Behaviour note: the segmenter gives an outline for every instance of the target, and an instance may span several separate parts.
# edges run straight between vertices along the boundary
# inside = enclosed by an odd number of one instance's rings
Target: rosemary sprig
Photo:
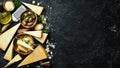
[[[14,3],[16,7],[18,7],[22,4],[17,0],[13,0]]]
[[[49,33],[49,29],[45,28],[43,29],[43,33]]]
[[[46,23],[46,19],[44,15],[40,15],[38,18],[38,21],[44,23]]]

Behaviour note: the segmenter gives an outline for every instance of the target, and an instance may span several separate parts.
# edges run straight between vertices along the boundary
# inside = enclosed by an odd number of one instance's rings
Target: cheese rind
[[[1,35],[0,36],[0,48],[4,51],[5,51],[9,44],[11,40],[16,32],[20,25],[20,23],[18,23],[18,24],[14,26],[5,32]]]
[[[5,68],[21,60],[22,60],[22,58],[18,53],[8,64],[3,68]]]
[[[38,45],[33,52],[26,57],[18,66],[19,67],[29,64],[42,60],[48,58],[47,52],[45,50],[42,46],[43,45]]]
[[[44,8],[41,6],[33,5],[28,3],[22,2],[22,3],[34,12],[39,15],[41,14]]]
[[[24,32],[24,34],[28,34],[32,36],[39,37],[39,38],[42,37],[42,31],[26,31],[28,32]]]
[[[12,60],[13,56],[13,41],[12,41],[4,57],[4,59],[9,61]]]
[[[39,41],[39,42],[43,44],[47,38],[48,34],[47,33],[43,33],[42,37],[41,38],[35,37],[34,38]]]

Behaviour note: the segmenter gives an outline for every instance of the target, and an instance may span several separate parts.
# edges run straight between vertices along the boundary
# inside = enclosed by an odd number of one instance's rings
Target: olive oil
[[[10,12],[3,11],[5,12],[0,12],[0,24],[8,24],[11,20],[12,16],[11,16]]]

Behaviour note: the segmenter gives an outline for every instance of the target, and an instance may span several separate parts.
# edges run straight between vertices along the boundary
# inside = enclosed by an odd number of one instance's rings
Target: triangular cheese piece
[[[5,32],[1,35],[0,36],[0,48],[4,51],[5,51],[11,40],[16,32],[20,25],[20,23],[18,23],[18,24],[14,26]]]
[[[22,3],[34,12],[39,15],[41,14],[44,8],[41,6],[33,5],[28,3],[22,2]]]
[[[4,57],[4,59],[8,60],[8,61],[12,60],[13,56],[13,41],[12,41]]]
[[[47,38],[48,34],[47,33],[43,33],[42,37],[41,38],[35,37],[34,38],[39,41],[39,42],[43,44]]]
[[[18,53],[8,64],[3,68],[5,68],[21,60],[22,60],[22,58]]]
[[[33,36],[38,37],[40,37],[38,38],[42,37],[42,31],[28,31],[23,33],[28,34]]]
[[[19,67],[29,64],[42,60],[48,58],[47,52],[45,50],[42,46],[43,45],[38,45],[33,52],[26,57],[18,66]]]

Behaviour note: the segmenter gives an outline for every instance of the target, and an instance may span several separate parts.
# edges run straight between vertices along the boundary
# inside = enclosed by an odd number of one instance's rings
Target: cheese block
[[[42,37],[41,38],[35,37],[34,38],[39,41],[39,42],[43,44],[47,38],[48,34],[47,33],[43,33]]]
[[[12,41],[4,57],[4,59],[8,60],[8,61],[12,60],[13,56],[13,41]]]
[[[28,31],[23,33],[28,34],[32,36],[39,37],[39,38],[42,37],[42,31]]]
[[[34,12],[39,15],[41,14],[44,8],[41,6],[33,5],[28,3],[22,2],[22,3]]]
[[[18,66],[19,67],[33,63],[44,59],[48,58],[47,52],[45,50],[42,45],[38,45],[33,52],[26,57]]]
[[[20,23],[18,23],[18,24],[14,26],[2,34],[0,36],[0,48],[4,51],[5,51],[11,40],[16,32],[20,25]]]
[[[5,68],[21,60],[22,60],[22,58],[18,53],[8,64],[3,68]]]

